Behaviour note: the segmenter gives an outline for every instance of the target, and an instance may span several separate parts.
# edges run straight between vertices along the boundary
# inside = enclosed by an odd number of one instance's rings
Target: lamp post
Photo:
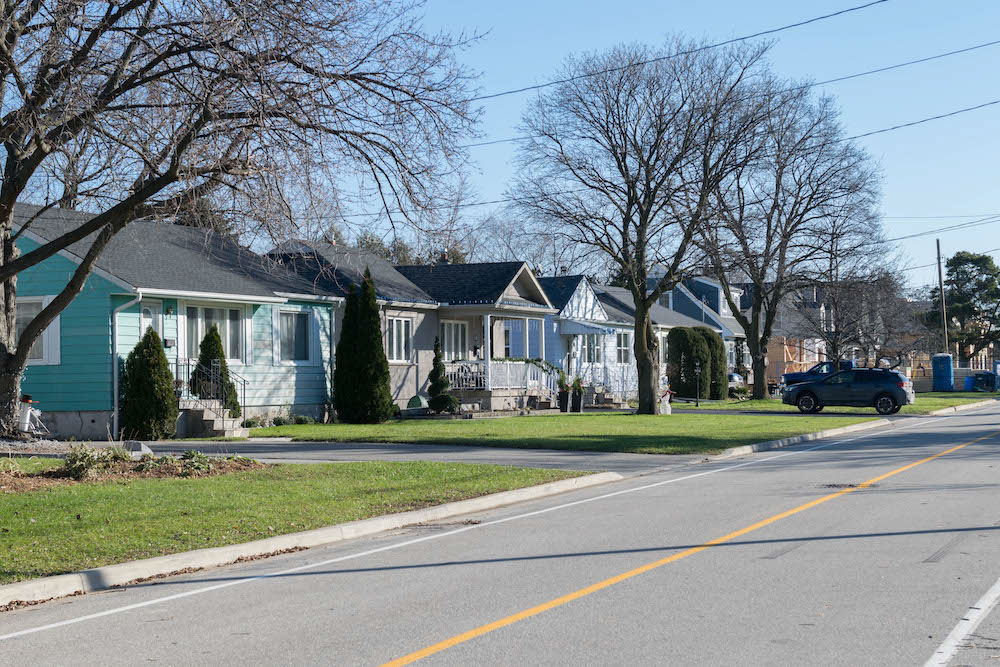
[[[701,368],[700,361],[695,361],[696,387],[696,407],[700,407],[700,386]]]

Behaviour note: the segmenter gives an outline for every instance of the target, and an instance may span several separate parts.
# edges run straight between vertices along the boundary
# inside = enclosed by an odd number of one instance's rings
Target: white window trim
[[[159,306],[159,329],[157,332],[162,340],[165,323],[165,314],[162,300],[156,299],[151,299],[143,298],[139,303],[139,339],[141,340],[145,333],[145,331],[142,327],[143,314],[142,314],[143,304]],[[156,330],[156,326],[154,324],[154,330]]]
[[[383,335],[383,345],[386,352],[387,361],[391,365],[413,365],[415,352],[413,342],[415,335],[415,319],[411,317],[395,316],[386,316]],[[406,359],[392,359],[392,352],[389,348],[388,344],[389,338],[389,329],[393,326],[393,322],[398,321],[409,322],[409,353]]]
[[[604,353],[604,336],[601,334],[580,334],[580,359],[582,364],[604,364]],[[588,342],[593,336],[594,345],[593,349],[595,354],[593,360],[588,360],[588,353],[589,347]]]
[[[27,360],[27,366],[52,366],[61,364],[61,348],[60,315],[57,315],[41,334],[40,338],[42,342],[42,359]],[[56,295],[33,296],[24,296],[18,295],[16,304],[27,303],[41,303],[43,309],[48,306]]]
[[[298,306],[272,306],[272,365],[281,366],[315,366],[321,363],[321,353],[319,337],[319,318],[318,309],[312,307]],[[283,360],[280,356],[280,313],[311,313],[310,321],[308,347],[309,358],[305,360]]]
[[[438,334],[442,348],[442,354],[443,360],[447,362],[456,361],[466,361],[471,359],[471,342],[469,321],[463,320],[441,319]],[[441,335],[441,331],[446,323],[456,324],[465,327],[465,331],[466,349],[462,351],[462,358],[455,360],[456,359],[449,360],[447,357],[447,351],[445,347],[445,340]]]
[[[616,332],[615,346],[616,354],[616,363],[619,365],[626,365],[631,363],[631,348],[632,344],[630,332],[626,331]],[[626,345],[624,348],[619,344],[620,336],[626,336]],[[620,360],[622,350],[625,350],[625,361]]]
[[[226,362],[228,366],[238,365],[236,366],[248,365],[252,363],[250,355],[252,351],[250,345],[252,340],[250,333],[252,326],[252,321],[246,304],[238,303],[204,302],[190,301],[177,301],[176,309],[177,329],[177,358],[196,362],[197,356],[192,359],[188,358],[187,308],[209,308],[225,310],[228,319],[229,310],[239,310],[242,314],[243,340],[242,349],[242,356],[238,358],[227,358]],[[161,307],[162,326],[165,327],[165,313]],[[200,332],[199,346],[205,334],[204,330]],[[140,323],[141,321],[141,305],[140,307]]]

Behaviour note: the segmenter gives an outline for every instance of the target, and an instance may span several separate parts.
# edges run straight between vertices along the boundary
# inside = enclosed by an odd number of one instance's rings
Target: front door
[[[140,335],[145,335],[146,330],[151,326],[162,339],[162,305],[158,302],[141,301],[140,306],[141,320],[140,331]]]

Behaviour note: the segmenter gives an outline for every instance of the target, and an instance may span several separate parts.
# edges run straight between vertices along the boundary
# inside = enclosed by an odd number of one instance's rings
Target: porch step
[[[222,401],[219,399],[183,399],[179,401],[179,410],[183,411],[210,410],[221,414],[222,408]]]
[[[237,429],[241,428],[242,419],[236,418],[218,418],[213,415],[205,414],[202,419],[203,430],[217,432]]]
[[[537,403],[537,410],[547,410],[552,409],[553,405],[551,400],[542,400]]]

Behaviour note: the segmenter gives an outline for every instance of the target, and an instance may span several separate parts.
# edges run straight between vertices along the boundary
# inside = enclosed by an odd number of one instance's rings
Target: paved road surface
[[[265,462],[298,463],[327,462],[332,461],[405,460],[442,461],[481,464],[498,464],[528,467],[591,471],[609,471],[628,476],[703,461],[706,455],[669,456],[622,453],[559,450],[507,449],[486,446],[354,443],[322,443],[255,440],[244,442],[203,441],[163,442],[150,444],[151,449],[158,454],[178,454],[188,449],[196,449],[209,454],[227,454],[238,453]]]
[[[608,485],[467,517],[466,521],[415,527],[375,537],[98,594],[60,600],[0,615],[0,664],[314,664],[377,665],[401,658],[431,665],[642,664],[731,665],[920,665],[939,653],[953,664],[995,665],[1000,651],[1000,611],[970,610],[1000,586],[1000,410],[993,408],[938,419],[908,420],[889,430],[720,462],[690,464]],[[982,621],[973,637],[947,638],[964,618]]]

